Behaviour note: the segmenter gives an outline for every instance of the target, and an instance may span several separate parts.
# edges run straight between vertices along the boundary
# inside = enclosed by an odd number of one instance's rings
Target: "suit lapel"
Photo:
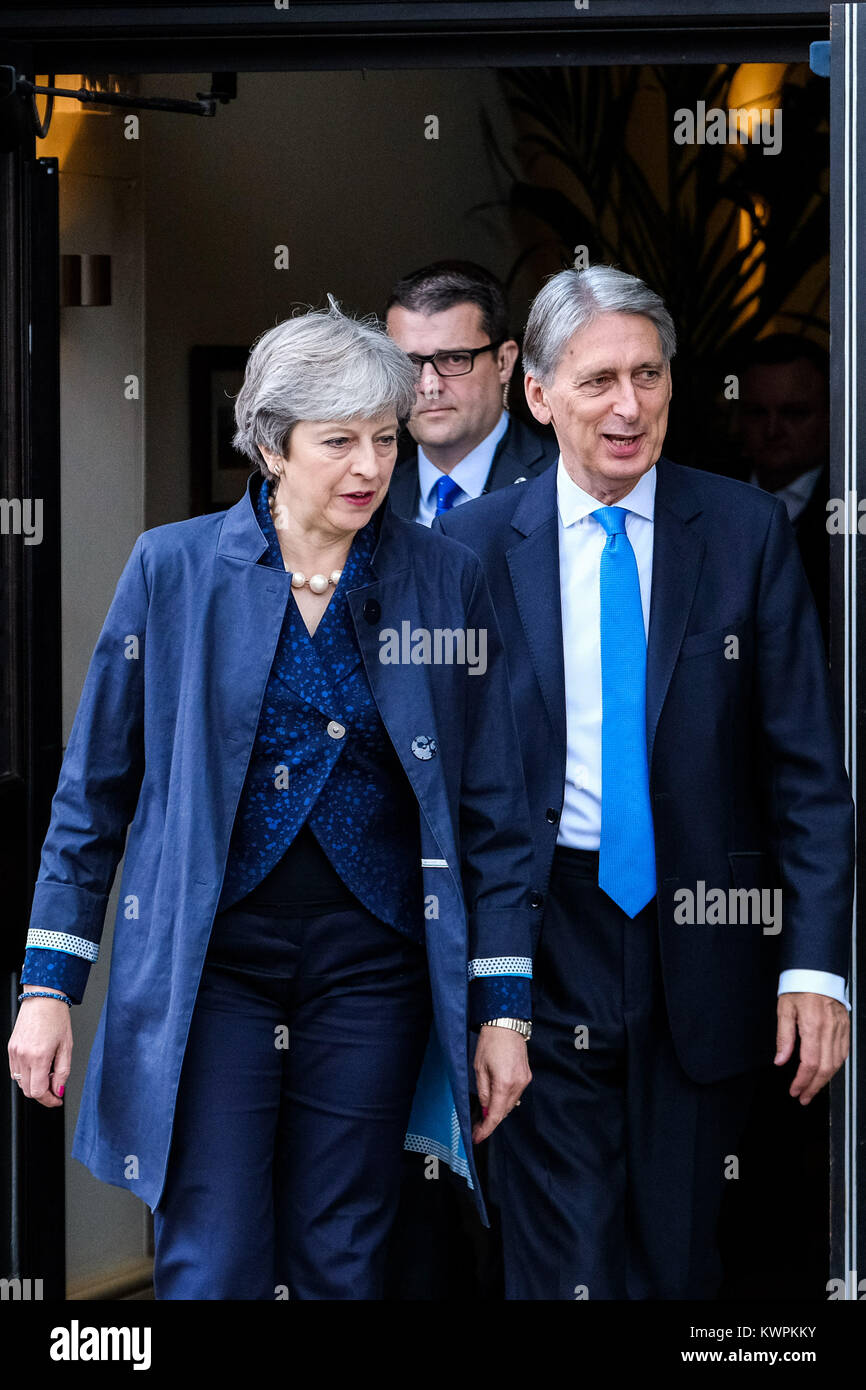
[[[546,456],[542,441],[518,419],[511,417],[508,428],[497,446],[484,488],[485,493],[516,483],[518,479],[527,480],[536,476],[536,465]]]
[[[388,494],[393,512],[404,519],[414,521],[417,514],[420,500],[420,488],[418,474],[417,449],[397,463],[393,472]]]
[[[413,629],[426,626],[430,617],[421,613],[407,529],[417,524],[396,514],[389,494],[383,512],[378,545],[367,571],[367,581],[347,592],[347,601],[366,673],[379,712],[420,806],[448,864],[454,869],[458,862],[448,803],[446,783],[439,760],[448,755],[448,711],[443,711],[437,718],[426,665],[382,663],[380,634],[387,628],[400,632],[404,621]],[[438,751],[431,760],[419,759],[413,751],[413,742],[420,736],[436,738]]]
[[[537,467],[547,456],[544,441],[515,417],[510,417],[508,428],[500,440],[494,454],[483,491],[485,493],[537,476]],[[397,462],[388,492],[394,514],[409,520],[415,520],[420,502],[417,448]]]
[[[663,457],[657,461],[657,481],[655,498],[651,600],[646,673],[646,718],[648,763],[651,769],[655,736],[662,708],[678,657],[695,593],[706,543],[688,522],[702,510],[688,485],[687,476]]]
[[[508,549],[506,556],[516,602],[536,675],[561,757],[565,758],[566,742],[564,662],[561,612],[556,483],[556,467],[551,467],[523,489],[519,504],[512,518],[512,527],[523,536]]]
[[[219,652],[219,661],[210,658],[208,670],[214,674],[207,693],[209,716],[217,727],[226,730],[227,741],[252,747],[258,715],[286,613],[289,576],[257,561],[268,551],[268,542],[257,520],[253,502],[262,476],[258,469],[249,474],[244,496],[225,513],[219,533],[210,599],[203,621],[202,643],[206,652]]]
[[[248,477],[245,496],[227,512],[220,533],[217,553],[230,560],[247,562],[235,568],[232,583],[238,593],[242,590],[272,595],[266,617],[259,601],[257,624],[266,622],[271,636],[266,644],[272,655],[265,678],[272,672],[284,686],[330,718],[339,710],[338,688],[362,660],[354,642],[351,618],[337,601],[339,593],[347,591],[368,575],[368,556],[373,544],[364,546],[363,555],[356,544],[350,552],[341,580],[312,638],[291,594],[291,578],[285,570],[274,525],[264,503],[264,488],[257,470]],[[226,624],[222,644],[237,641],[239,650],[252,643],[256,628]],[[326,664],[319,658],[327,647],[328,657]],[[272,630],[279,614],[277,631]]]

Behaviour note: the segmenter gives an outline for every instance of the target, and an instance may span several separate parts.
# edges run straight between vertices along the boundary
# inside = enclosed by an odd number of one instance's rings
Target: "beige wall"
[[[486,108],[502,140],[509,141],[510,120],[490,71],[239,74],[237,100],[210,119],[157,114],[142,119],[141,135],[147,263],[146,334],[147,525],[188,516],[188,352],[192,344],[248,344],[299,303],[322,305],[329,290],[352,312],[380,312],[394,278],[433,259],[455,256],[478,260],[504,276],[517,252],[505,211],[470,214],[471,206],[503,195],[483,150],[480,114]],[[187,95],[209,87],[209,77],[200,74],[146,79],[148,93]],[[274,269],[274,246],[289,247],[289,270]],[[425,140],[425,117],[439,117],[439,140]]]
[[[62,719],[64,747],[68,738],[90,657],[122,568],[144,523],[143,403],[125,398],[124,377],[142,373],[144,270],[139,147],[123,138],[122,117],[58,113],[54,115],[48,139],[40,143],[39,154],[60,160],[60,252],[112,256],[112,304],[101,307],[61,308],[61,455]],[[145,1205],[128,1191],[100,1183],[78,1162],[66,1157],[67,1281],[71,1297],[96,1280],[141,1267],[148,1250],[149,1213]],[[99,961],[93,966],[83,1004],[73,1011],[74,1060],[65,1100],[66,1148],[69,1155],[88,1056],[106,989],[119,872],[107,914]]]

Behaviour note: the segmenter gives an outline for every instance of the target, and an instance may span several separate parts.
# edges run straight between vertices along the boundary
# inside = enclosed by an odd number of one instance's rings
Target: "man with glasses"
[[[518,343],[508,335],[505,295],[500,281],[483,267],[468,261],[446,260],[418,269],[395,284],[385,309],[389,335],[409,354],[419,369],[416,408],[409,421],[409,431],[417,447],[397,463],[390,487],[391,506],[400,515],[430,526],[435,516],[484,493],[535,477],[557,459],[556,438],[540,436],[505,410],[509,382],[519,355]]]
[[[556,437],[535,432],[505,409],[508,386],[520,353],[517,342],[509,336],[504,288],[493,274],[473,262],[447,259],[412,272],[393,286],[385,314],[389,334],[414,361],[419,370],[415,407],[408,428],[416,447],[397,461],[388,492],[392,507],[402,517],[430,526],[435,517],[480,495],[537,477],[559,457]],[[448,1182],[444,1169],[433,1182],[427,1155],[405,1154],[400,1209],[395,1223],[386,1282],[386,1297],[393,1300],[437,1300],[460,1295],[468,1300],[501,1296],[502,1279],[496,1191],[487,1170],[486,1143],[476,1149],[475,1159],[488,1203],[492,1232],[486,1234],[457,1185]]]

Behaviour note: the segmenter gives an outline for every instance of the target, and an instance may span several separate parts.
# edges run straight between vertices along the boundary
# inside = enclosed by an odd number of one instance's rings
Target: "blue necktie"
[[[619,507],[602,507],[592,513],[608,534],[600,562],[600,620],[602,691],[602,797],[598,884],[632,919],[656,894],[656,870],[646,748],[646,646],[637,563],[625,529],[626,509]]]
[[[436,483],[436,516],[451,509],[455,502],[457,496],[462,490],[459,485],[448,476],[444,476]]]

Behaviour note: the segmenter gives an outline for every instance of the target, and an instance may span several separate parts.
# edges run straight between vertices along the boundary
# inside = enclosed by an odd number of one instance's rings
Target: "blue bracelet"
[[[39,998],[43,997],[48,998],[58,999],[65,1003],[71,1007],[71,1001],[65,994],[46,992],[48,991],[30,991],[28,992],[19,994],[18,999],[19,1003],[29,998]]]

